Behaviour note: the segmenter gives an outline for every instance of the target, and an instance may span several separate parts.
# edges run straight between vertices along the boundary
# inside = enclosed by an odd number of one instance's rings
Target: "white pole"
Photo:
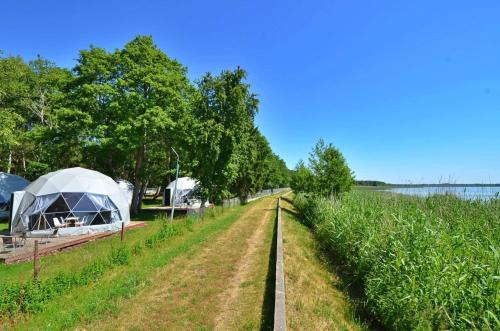
[[[177,153],[173,147],[171,147],[171,148],[175,154],[177,159],[176,170],[176,178],[174,186],[174,189],[172,197],[172,208],[170,218],[170,220],[172,223],[175,210],[175,201],[177,189],[177,185],[179,169],[179,157]]]

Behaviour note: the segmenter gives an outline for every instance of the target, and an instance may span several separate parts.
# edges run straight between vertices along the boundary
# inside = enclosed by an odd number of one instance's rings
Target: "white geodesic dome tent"
[[[199,182],[195,179],[188,177],[183,177],[179,178],[178,177],[175,198],[173,195],[176,181],[175,180],[170,183],[169,184],[166,189],[169,189],[171,193],[170,200],[171,206],[174,202],[176,206],[182,205],[199,206],[201,205],[201,201],[197,195],[200,186]],[[207,203],[208,206],[208,200]]]
[[[30,182],[19,176],[2,172],[0,172],[0,219],[9,217],[9,212],[11,197],[12,193],[24,189]]]
[[[106,231],[116,231],[120,229],[122,223],[130,222],[129,206],[126,198],[119,186],[113,179],[99,172],[77,167],[52,172],[40,177],[23,190],[13,193],[12,214],[10,229],[11,233],[32,232],[52,232],[58,228],[58,235],[66,235],[87,234]]]
[[[133,198],[134,185],[128,181],[123,179],[117,179],[116,181],[123,193],[126,197],[129,204],[130,206]]]

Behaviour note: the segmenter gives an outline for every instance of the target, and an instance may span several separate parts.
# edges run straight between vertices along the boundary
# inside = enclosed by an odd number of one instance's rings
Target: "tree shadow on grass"
[[[277,214],[274,219],[273,235],[271,248],[269,254],[269,259],[265,290],[264,296],[264,300],[261,311],[261,325],[260,330],[262,331],[273,330],[274,324],[274,314],[275,292],[276,270],[276,252],[277,230]]]

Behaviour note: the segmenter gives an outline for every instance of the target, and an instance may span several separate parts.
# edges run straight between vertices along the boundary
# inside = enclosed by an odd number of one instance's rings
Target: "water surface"
[[[383,190],[395,193],[418,196],[422,196],[424,197],[436,194],[453,194],[461,198],[468,199],[480,199],[485,200],[500,196],[500,187],[496,186],[427,186],[425,187],[404,187],[387,189]]]

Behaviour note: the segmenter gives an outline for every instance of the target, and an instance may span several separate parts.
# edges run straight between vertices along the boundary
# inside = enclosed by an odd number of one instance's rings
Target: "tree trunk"
[[[202,198],[201,201],[200,210],[199,214],[200,218],[203,218],[204,217],[205,209],[205,204],[207,200],[206,198]]]
[[[7,169],[7,173],[11,174],[9,173],[11,173],[12,161],[12,152],[9,148],[8,166]]]
[[[140,201],[139,206],[141,205],[142,201],[145,196],[146,191],[148,186],[149,180],[150,179],[143,181],[140,192]]]
[[[139,211],[142,199],[141,190],[142,192],[143,177],[142,179],[143,171],[143,165],[145,148],[142,144],[138,149],[136,153],[136,159],[134,179],[134,188],[132,202],[130,211],[132,215],[136,215]]]
[[[162,186],[158,186],[157,190],[152,198],[154,200],[155,200],[160,196],[161,192],[161,190]]]

